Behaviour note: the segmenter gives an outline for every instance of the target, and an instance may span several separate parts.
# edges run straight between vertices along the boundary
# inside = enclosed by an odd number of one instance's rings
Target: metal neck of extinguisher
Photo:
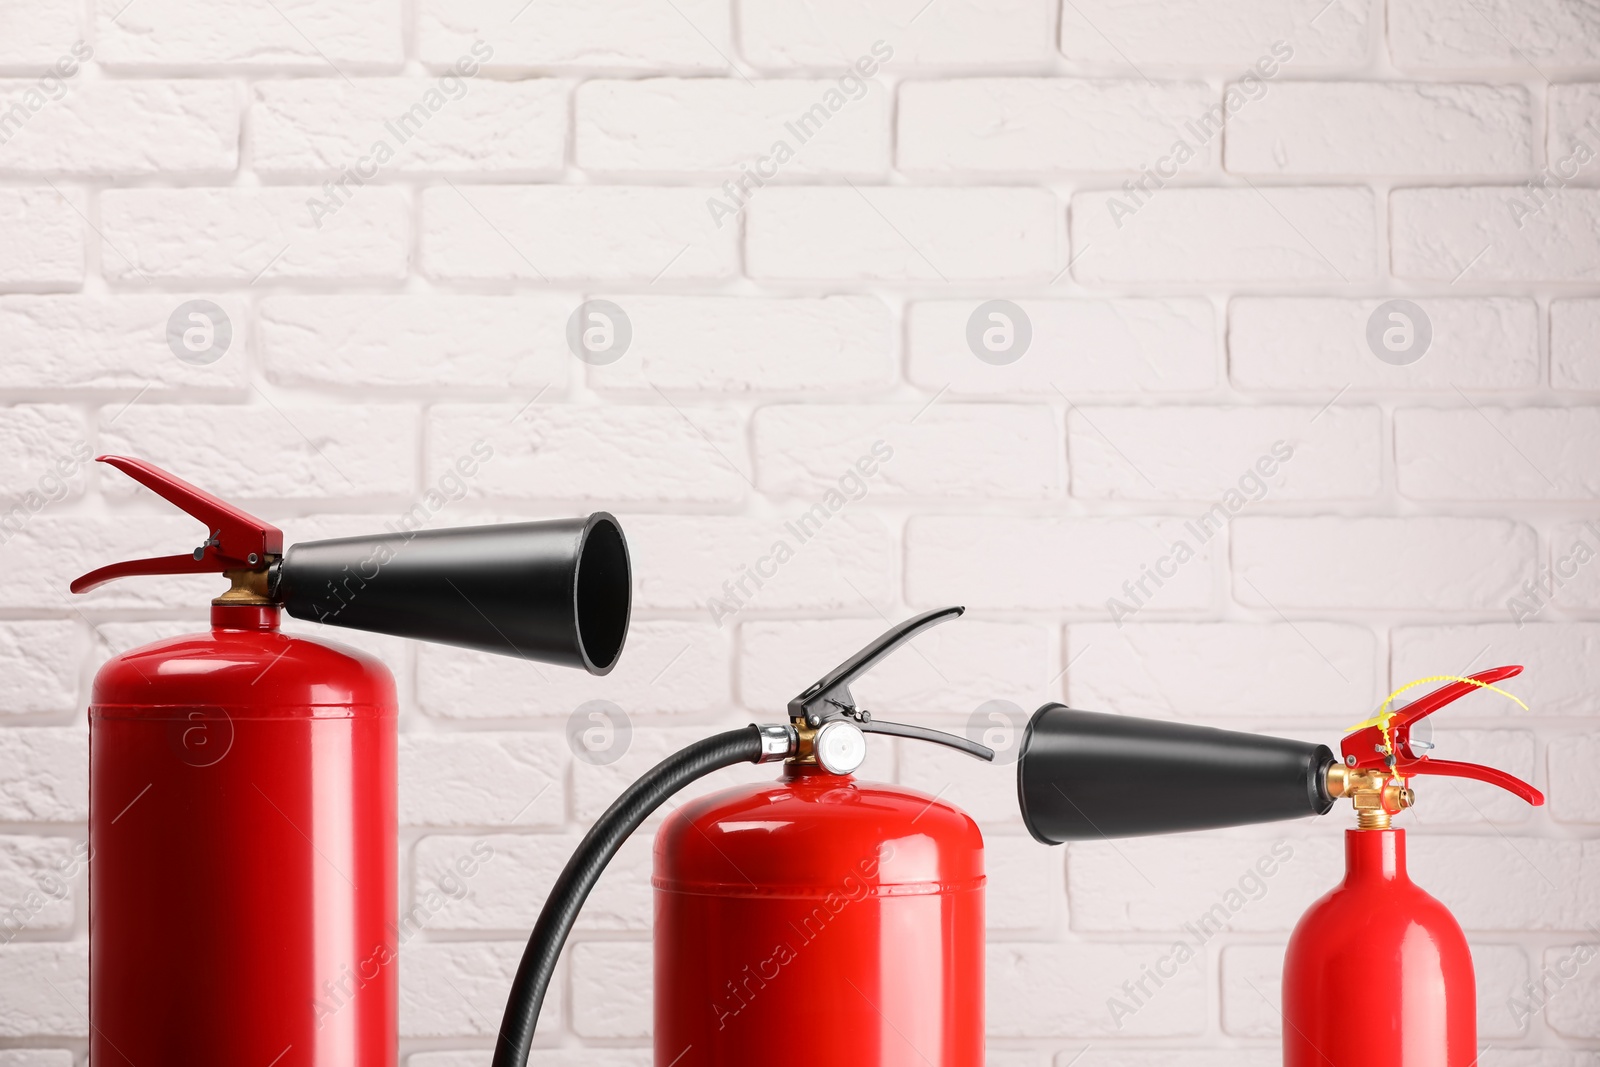
[[[858,705],[849,687],[894,651],[931,627],[963,615],[965,607],[953,606],[924,612],[891,628],[823,676],[788,703],[789,725],[762,727],[764,738],[770,730],[775,750],[780,731],[789,741],[786,753],[770,757],[805,765],[818,765],[833,774],[850,774],[860,767],[866,755],[865,734],[878,734],[926,741],[951,747],[985,761],[994,761],[993,749],[956,735],[919,726],[881,721]]]
[[[1414,805],[1417,797],[1407,781],[1416,775],[1436,775],[1477,780],[1500,787],[1537,807],[1544,803],[1544,795],[1532,785],[1498,769],[1478,764],[1436,759],[1426,754],[1433,744],[1412,733],[1430,714],[1468,694],[1522,673],[1521,665],[1508,665],[1489,669],[1442,687],[1393,712],[1384,711],[1345,736],[1341,746],[1343,761],[1327,769],[1327,792],[1334,798],[1349,797],[1356,812],[1358,830],[1388,830],[1393,816]]]

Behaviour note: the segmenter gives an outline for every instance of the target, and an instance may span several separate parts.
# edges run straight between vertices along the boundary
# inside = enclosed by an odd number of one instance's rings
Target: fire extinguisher
[[[1288,944],[1283,983],[1284,1067],[1339,1067],[1372,1061],[1396,1067],[1470,1067],[1477,1060],[1474,974],[1467,939],[1446,907],[1412,883],[1405,872],[1405,831],[1391,827],[1391,818],[1414,803],[1408,780],[1421,774],[1469,778],[1500,786],[1535,806],[1545,801],[1536,788],[1494,768],[1432,758],[1412,731],[1427,715],[1462,696],[1520,673],[1521,666],[1504,666],[1455,681],[1390,714],[1386,710],[1342,739],[1340,760],[1325,746],[1183,724],[1077,711],[1055,703],[1041,708],[1030,722],[1019,761],[1019,794],[1026,824],[1037,839],[1047,843],[1204,829],[1327,813],[1339,797],[1352,799],[1358,826],[1346,832],[1347,878],[1303,915]]]
[[[1313,904],[1295,927],[1286,952],[1283,981],[1284,1067],[1307,1067],[1373,1060],[1398,1067],[1469,1067],[1477,1062],[1475,977],[1467,939],[1449,909],[1408,879],[1405,830],[1391,827],[1391,818],[1415,802],[1408,780],[1418,775],[1446,775],[1498,785],[1535,807],[1545,803],[1542,793],[1526,782],[1488,766],[1432,758],[1413,731],[1428,715],[1460,697],[1521,673],[1521,666],[1503,666],[1459,680],[1355,730],[1342,741],[1343,762],[1329,771],[1330,793],[1352,799],[1358,826],[1345,832],[1345,880]]]
[[[126,576],[221,572],[232,587],[211,603],[211,630],[146,645],[110,659],[95,678],[90,708],[90,1057],[96,1067],[250,1064],[302,1067],[392,1067],[397,1057],[397,953],[396,698],[392,676],[378,660],[346,647],[279,632],[280,612],[333,625],[448,643],[606,674],[621,652],[630,612],[629,559],[622,533],[612,516],[346,538],[293,545],[285,552],[281,530],[149,464],[120,456],[99,457],[204,523],[208,537],[191,553],[110,564],[72,582],[74,593]]]
[[[676,791],[723,766],[783,761],[782,777],[772,783],[727,789],[676,807],[659,828],[654,846],[655,938],[654,1047],[657,1067],[843,1067],[981,1067],[984,1056],[984,846],[976,822],[953,805],[914,790],[855,780],[872,733],[941,743],[988,761],[995,757],[988,747],[941,731],[882,721],[856,703],[849,686],[896,648],[964,610],[953,607],[927,612],[889,630],[789,702],[787,721],[729,731],[690,746],[643,775],[599,818],[556,881],[532,933],[509,996],[493,1067],[524,1067],[545,993],[567,934],[602,870],[629,834]]]

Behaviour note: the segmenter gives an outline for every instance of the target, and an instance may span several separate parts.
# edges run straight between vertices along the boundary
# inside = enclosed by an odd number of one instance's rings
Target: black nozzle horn
[[[1053,702],[1039,709],[1029,723],[1018,762],[1018,793],[1024,821],[1033,837],[1044,843],[1171,833],[1281,820],[1326,813],[1334,803],[1326,784],[1326,772],[1336,759],[1327,746],[1254,734],[1126,716],[1078,711]]]
[[[442,643],[582,669],[601,676],[612,669],[622,649],[630,616],[631,582],[628,548],[616,519],[607,513],[581,518],[341,538],[292,545],[276,569],[274,594],[291,616],[327,624]]]

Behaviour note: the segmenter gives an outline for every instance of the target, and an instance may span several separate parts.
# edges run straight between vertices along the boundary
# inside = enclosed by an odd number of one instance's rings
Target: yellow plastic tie
[[[1411,689],[1424,684],[1445,681],[1462,682],[1483,689],[1488,689],[1508,698],[1526,710],[1530,710],[1528,705],[1513,694],[1495,685],[1471,678],[1451,675],[1425,677],[1410,682],[1391,693],[1384,701],[1375,716],[1346,729],[1346,733],[1374,726],[1380,727],[1387,735],[1390,722],[1395,714],[1388,710],[1390,704],[1399,696]]]

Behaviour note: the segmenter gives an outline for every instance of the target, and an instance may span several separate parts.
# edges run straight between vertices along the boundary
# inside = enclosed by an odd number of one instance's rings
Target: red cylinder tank
[[[847,1063],[855,1067],[981,1067],[984,1057],[984,876],[981,832],[970,816],[934,797],[889,785],[861,782],[811,766],[790,764],[776,784],[729,789],[683,805],[662,825],[655,842],[655,1060],[657,1067],[749,1067],[800,1067]]]
[[[95,678],[90,716],[90,1056],[96,1067],[148,1067],[159,1064],[257,1064],[275,1067],[392,1067],[397,1058],[396,699],[392,676],[378,661],[354,650],[279,633],[277,606],[213,605],[211,631],[157,642],[110,659]]]
[[[1283,981],[1284,1067],[1380,1063],[1390,1067],[1470,1067],[1477,1060],[1475,979],[1468,943],[1458,923],[1445,906],[1411,882],[1406,872],[1405,831],[1396,829],[1355,829],[1346,831],[1347,876],[1342,883],[1315,903],[1299,921],[1288,944]]]

